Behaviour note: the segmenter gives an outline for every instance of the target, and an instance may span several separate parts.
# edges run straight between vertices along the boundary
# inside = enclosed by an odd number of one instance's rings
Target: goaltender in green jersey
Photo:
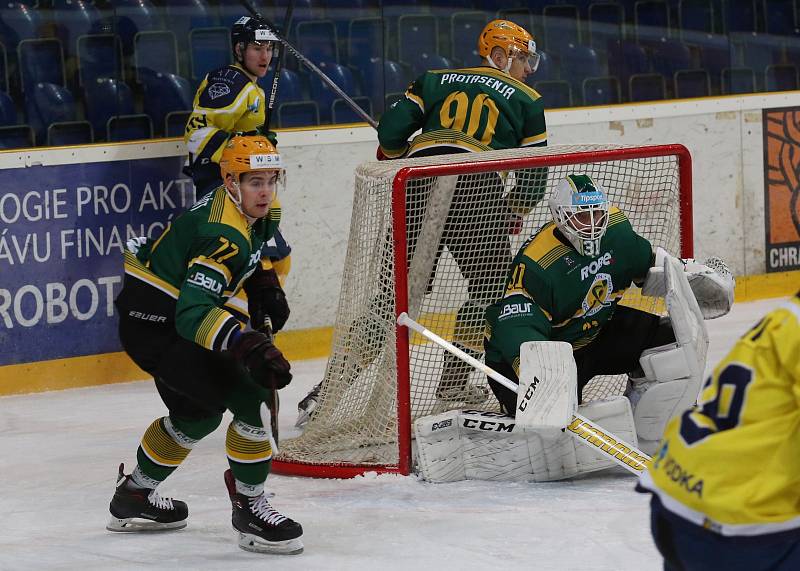
[[[655,285],[668,253],[635,232],[630,222],[622,211],[610,205],[604,188],[587,174],[569,174],[557,187],[548,202],[553,219],[523,245],[511,264],[503,297],[487,308],[484,343],[487,365],[516,382],[520,373],[520,344],[531,341],[563,341],[571,344],[577,369],[578,402],[585,385],[596,375],[629,374],[626,394],[631,402],[641,449],[653,451],[668,419],[695,400],[704,366],[705,347],[687,349],[686,344],[697,340],[677,339],[672,319],[619,305],[626,291],[634,284],[641,285],[648,295],[665,295],[649,291],[662,286]],[[705,262],[721,268],[717,270],[691,260],[682,260],[692,292],[701,305],[716,304],[712,317],[728,312],[733,296],[733,279],[721,260]],[[506,413],[515,416],[517,394],[490,378],[489,383]],[[687,371],[688,349],[703,361]],[[702,329],[703,313],[691,328],[696,331]]]

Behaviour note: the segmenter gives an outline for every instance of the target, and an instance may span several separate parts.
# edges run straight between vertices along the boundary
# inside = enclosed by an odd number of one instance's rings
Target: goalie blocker
[[[615,466],[607,456],[576,444],[569,436],[541,427],[524,427],[517,420],[507,416],[476,411],[457,411],[417,420],[414,427],[417,440],[418,466],[425,480],[440,482],[468,479],[524,480],[543,481],[558,480]],[[644,351],[639,361],[646,377],[633,380],[625,396],[580,405],[577,410],[603,428],[647,452],[652,451],[670,418],[691,404],[697,396],[705,366],[708,338],[701,311],[693,294],[680,261],[667,255],[663,260],[663,273],[666,292],[665,299],[676,342]],[[553,374],[553,363],[548,361],[548,352],[543,350],[550,342],[526,343],[521,346],[521,384],[517,402],[518,408],[524,404],[531,387],[536,394],[537,375]],[[550,418],[558,418],[554,403],[570,409],[574,402],[560,394],[550,397],[546,393],[537,400],[551,403]],[[567,367],[568,374],[574,375],[574,368]],[[552,387],[558,393],[564,393],[557,387]]]

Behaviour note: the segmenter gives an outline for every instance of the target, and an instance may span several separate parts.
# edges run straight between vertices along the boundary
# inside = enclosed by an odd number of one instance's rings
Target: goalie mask
[[[536,50],[536,43],[530,33],[520,26],[508,20],[493,20],[487,24],[481,33],[478,40],[478,53],[493,67],[497,67],[492,60],[491,55],[493,48],[499,47],[503,50],[508,59],[504,72],[508,73],[513,59],[523,60],[527,59],[533,73],[537,70],[539,62],[539,56]]]
[[[548,202],[549,207],[555,223],[559,229],[581,255],[594,257],[600,254],[600,243],[607,229],[609,204],[605,190],[588,175],[578,174],[571,174],[561,181]]]
[[[273,171],[277,173],[276,189],[275,196],[277,195],[277,187],[284,182],[285,174],[281,155],[265,136],[247,136],[237,135],[230,139],[222,153],[220,161],[221,176],[225,182],[225,189],[232,201],[241,209],[242,197],[240,185],[240,179],[243,174],[255,171]],[[227,180],[227,175],[231,175],[233,190],[228,187]]]

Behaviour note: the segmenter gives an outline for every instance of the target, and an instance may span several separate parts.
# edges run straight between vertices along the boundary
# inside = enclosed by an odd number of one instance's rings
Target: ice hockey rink
[[[635,479],[620,468],[569,481],[537,484],[471,481],[431,485],[412,476],[370,475],[344,481],[271,476],[267,487],[276,494],[274,506],[304,525],[305,553],[295,556],[253,554],[238,548],[230,522],[230,505],[221,475],[226,468],[223,428],[201,442],[161,490],[163,494],[185,500],[189,506],[188,527],[180,531],[154,534],[119,534],[104,530],[118,464],[124,460],[128,472],[133,465],[139,439],[151,420],[166,413],[150,381],[0,398],[0,512],[4,517],[0,538],[0,570],[37,569],[199,569],[232,571],[236,569],[417,569],[656,570],[663,564],[649,536],[649,497],[633,492]],[[709,369],[723,356],[737,337],[782,299],[737,304],[730,315],[708,323],[711,338]],[[325,360],[294,362],[295,380],[282,394],[281,436],[292,436],[297,401],[322,377]]]

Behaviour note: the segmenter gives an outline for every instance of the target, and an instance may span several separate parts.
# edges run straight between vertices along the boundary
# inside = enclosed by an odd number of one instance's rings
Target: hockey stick
[[[268,425],[270,429],[270,442],[275,454],[279,453],[278,452],[279,429],[278,424],[279,402],[278,390],[274,389],[271,392],[272,398],[267,409],[267,403],[262,402],[260,409],[260,413],[263,427],[267,429]],[[266,335],[272,343],[274,340],[271,318],[265,314],[263,323],[257,330]]]
[[[569,424],[564,427],[572,436],[587,446],[607,457],[630,472],[638,475],[644,470],[651,457],[645,454],[636,447],[618,438],[598,426],[580,414],[573,413]],[[518,393],[518,386],[512,381],[442,338],[409,317],[407,313],[403,312],[397,317],[397,323],[415,331],[482,372],[515,393]]]
[[[275,36],[283,45],[287,50],[316,75],[331,89],[350,106],[353,111],[373,128],[377,128],[378,123],[319,68],[294,47],[284,36],[276,31],[276,27],[270,20],[256,12],[248,0],[241,0],[241,2],[254,18],[255,17],[262,19],[272,31]]]

